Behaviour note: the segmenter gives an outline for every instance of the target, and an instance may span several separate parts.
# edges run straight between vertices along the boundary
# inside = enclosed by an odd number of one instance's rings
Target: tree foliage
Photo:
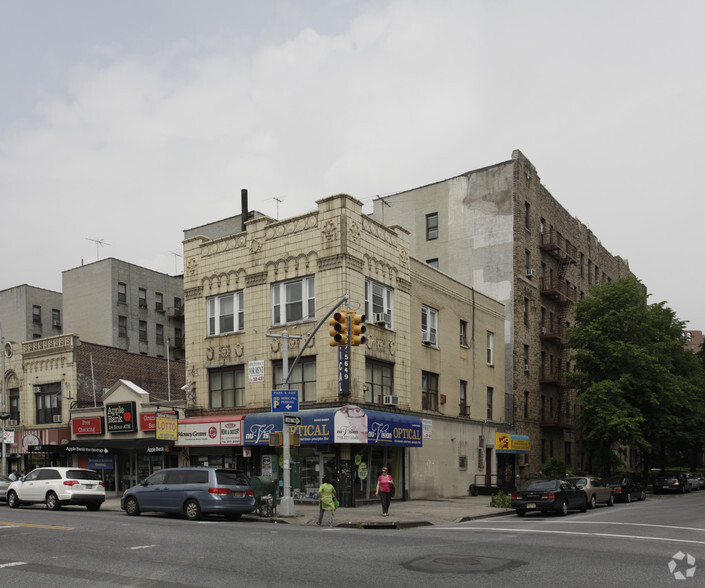
[[[702,433],[705,424],[703,394],[703,360],[684,348],[683,324],[664,303],[649,304],[642,284],[633,277],[592,288],[591,296],[578,302],[575,307],[575,325],[569,331],[569,343],[574,352],[575,370],[569,377],[577,389],[580,406],[578,424],[588,449],[601,468],[607,471],[615,464],[614,448],[629,445],[646,457],[644,469],[652,462],[663,467],[668,448],[678,448],[692,455],[694,446],[703,442]]]

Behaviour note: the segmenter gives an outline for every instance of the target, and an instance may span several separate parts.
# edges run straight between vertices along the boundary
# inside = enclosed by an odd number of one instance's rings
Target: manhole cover
[[[408,562],[402,565],[407,569],[420,572],[433,573],[494,573],[500,571],[516,568],[527,564],[525,562],[500,558],[460,555],[456,556],[450,555],[444,555],[440,556],[425,556]]]

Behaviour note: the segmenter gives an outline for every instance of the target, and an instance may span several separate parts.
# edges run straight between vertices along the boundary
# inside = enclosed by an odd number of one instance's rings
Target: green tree
[[[639,451],[645,458],[643,464],[645,479],[651,463],[665,466],[667,445],[689,450],[697,440],[697,428],[701,422],[702,408],[701,372],[693,354],[684,348],[683,323],[662,303],[648,304],[645,289],[639,281],[630,277],[593,288],[590,297],[582,299],[575,305],[575,325],[569,332],[570,347],[574,350],[575,371],[568,377],[577,389],[580,406],[578,426],[584,436],[586,448],[603,471],[610,471],[617,461],[614,451],[618,446],[628,446]]]

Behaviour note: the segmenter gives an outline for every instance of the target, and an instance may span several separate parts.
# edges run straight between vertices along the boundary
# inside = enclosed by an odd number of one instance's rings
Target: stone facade
[[[517,433],[530,436],[532,449],[522,468],[521,476],[539,472],[542,464],[555,457],[574,466],[580,466],[579,440],[575,430],[576,402],[573,392],[566,387],[565,374],[570,368],[566,331],[572,316],[571,306],[599,282],[616,280],[631,275],[627,262],[607,251],[588,227],[572,216],[543,186],[534,166],[518,151],[514,151],[512,159],[433,184],[386,197],[375,202],[373,217],[385,223],[409,228],[412,255],[437,266],[460,281],[502,302],[505,308],[505,349],[506,421],[513,424]]]
[[[351,404],[365,408],[413,415],[426,419],[432,432],[422,448],[406,448],[408,497],[464,495],[478,473],[483,475],[493,466],[478,458],[479,447],[504,422],[504,355],[492,366],[487,366],[485,344],[487,330],[496,330],[498,350],[503,348],[503,305],[409,256],[409,232],[397,226],[385,226],[362,213],[362,203],[347,195],[339,195],[319,200],[317,211],[280,221],[260,216],[246,222],[246,230],[227,235],[212,222],[201,231],[189,228],[184,244],[187,383],[195,400],[188,413],[193,416],[270,411],[272,390],[281,383],[274,369],[283,362],[282,332],[288,332],[288,361],[292,362],[311,338],[300,359],[309,362],[313,380],[306,381],[305,393],[300,391],[300,410]],[[338,347],[331,347],[327,323],[314,334],[318,321],[340,306],[368,316],[366,344],[351,349],[350,397],[339,396]],[[315,311],[295,320],[279,321],[275,301],[280,284],[313,279],[305,288],[310,296],[315,283]],[[225,404],[211,387],[210,377],[229,369],[242,372],[243,389]],[[219,315],[208,314],[226,296],[239,295],[243,308],[233,327],[219,335]],[[393,294],[387,323],[373,320],[368,291],[370,281]],[[422,304],[439,311],[438,338],[433,345],[422,343]],[[438,375],[437,406],[425,407],[421,392],[423,373]],[[388,374],[384,395],[378,392],[369,375],[375,367]],[[487,388],[497,389],[496,418],[487,422]],[[460,379],[467,382],[467,413],[460,415],[459,402]],[[264,379],[250,379],[249,366],[264,364]],[[459,326],[461,319],[468,323],[468,342],[460,345]],[[393,396],[395,405],[385,404],[386,396]]]

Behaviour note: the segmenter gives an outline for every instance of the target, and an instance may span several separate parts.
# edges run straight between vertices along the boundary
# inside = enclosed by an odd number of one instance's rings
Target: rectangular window
[[[127,303],[127,287],[125,283],[119,282],[118,283],[118,303],[123,303],[123,304]]]
[[[463,380],[460,380],[459,395],[459,412],[460,416],[468,416],[467,397],[467,381]]]
[[[438,311],[425,305],[422,305],[422,342],[434,345],[438,345]]]
[[[438,409],[438,375],[430,372],[422,371],[422,409],[437,411]]]
[[[426,215],[426,240],[434,240],[438,238],[438,213],[432,213]]]
[[[35,305],[32,308],[32,322],[35,324],[41,324],[41,306]]]
[[[60,328],[61,326],[61,311],[57,309],[52,309],[52,326],[56,328]]]
[[[525,228],[528,229],[530,228],[530,204],[527,202],[525,202],[525,206],[524,217]]]
[[[243,291],[236,292],[207,298],[207,307],[208,335],[217,335],[245,330],[244,329],[244,302]]]
[[[523,319],[524,325],[528,327],[529,323],[529,300],[528,298],[524,298],[523,315]]]
[[[384,400],[384,396],[393,396],[393,365],[369,359],[366,359],[365,401],[371,403],[382,404]]]
[[[314,277],[310,277],[274,284],[272,288],[272,321],[274,325],[279,325],[302,320],[311,320],[315,318],[315,284]]]
[[[493,345],[494,343],[494,334],[488,330],[486,340],[486,351],[487,357],[486,357],[488,365],[494,365]]]
[[[121,338],[127,338],[127,317],[123,316],[118,316],[118,336]]]
[[[38,386],[34,386],[36,414],[36,424],[43,424],[62,423],[61,383],[53,383]]]
[[[10,420],[14,421],[16,425],[20,423],[20,393],[19,388],[9,388],[9,406]]]
[[[244,366],[241,365],[209,370],[209,386],[210,408],[228,408],[241,407],[245,405],[245,373]]]
[[[437,269],[439,268],[439,262],[438,258],[427,259],[426,263],[430,266]]]
[[[142,343],[147,341],[147,322],[145,321],[139,321],[139,339]]]
[[[460,320],[459,327],[459,331],[460,345],[466,347],[469,345],[467,331],[468,325],[467,321]]]
[[[163,312],[164,310],[164,302],[163,293],[157,292],[155,292],[155,310],[159,312]]]
[[[138,288],[138,306],[141,308],[147,308],[147,293],[146,289],[142,288]]]
[[[316,361],[316,357],[302,357],[294,369],[288,383],[289,389],[295,389],[299,391],[299,402],[315,402],[317,398]],[[273,384],[274,388],[280,388],[283,378],[282,361],[273,362],[274,381]]]
[[[387,328],[393,328],[393,305],[394,293],[393,289],[386,285],[366,278],[365,303],[365,313],[368,321],[373,323],[378,319],[382,319]]]
[[[183,348],[185,343],[182,329],[180,328],[174,328],[174,345],[172,345],[176,348]]]
[[[164,344],[164,329],[163,325],[157,323],[156,328],[156,343],[162,345]]]
[[[493,415],[493,387],[487,387],[487,419],[492,421]]]
[[[524,391],[524,418],[527,419],[529,418],[529,391]]]

